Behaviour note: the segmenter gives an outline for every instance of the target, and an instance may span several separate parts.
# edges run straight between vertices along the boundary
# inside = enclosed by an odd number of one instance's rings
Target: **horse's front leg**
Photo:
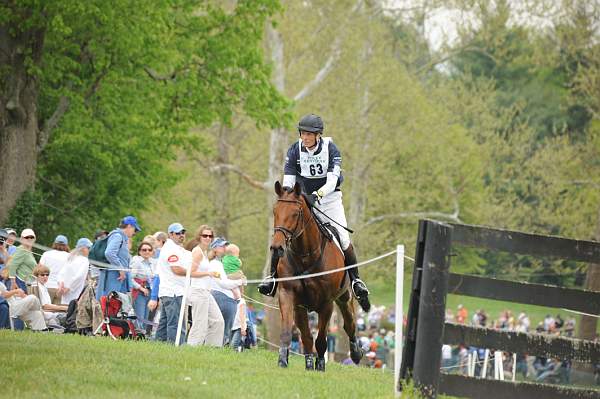
[[[332,314],[333,308],[333,303],[328,303],[318,312],[319,316],[318,334],[316,340],[315,345],[317,352],[316,371],[325,371],[325,353],[327,349],[327,328]]]
[[[308,320],[308,315],[306,309],[298,307],[294,307],[294,317],[297,329],[299,329],[304,351],[305,357],[305,364],[306,370],[314,370],[313,345],[314,347],[313,338],[309,327]]]
[[[289,352],[290,342],[291,344],[293,321],[293,296],[291,292],[283,287],[280,287],[279,294],[279,305],[281,317],[281,324],[280,345],[278,365],[284,368],[288,366]]]

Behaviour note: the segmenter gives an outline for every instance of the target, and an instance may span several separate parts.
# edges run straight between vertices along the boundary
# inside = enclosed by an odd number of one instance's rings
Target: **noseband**
[[[284,235],[286,243],[287,244],[293,240],[301,236],[305,230],[305,226],[303,214],[303,210],[301,201],[297,200],[283,199],[280,198],[276,201],[280,202],[284,202],[297,203],[299,206],[299,214],[297,219],[296,224],[293,230],[291,230],[283,226],[274,226],[274,232],[280,231]],[[297,233],[301,219],[302,221],[302,226],[301,230]]]

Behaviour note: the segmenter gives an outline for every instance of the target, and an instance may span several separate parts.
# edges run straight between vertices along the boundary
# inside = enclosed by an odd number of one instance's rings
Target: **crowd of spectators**
[[[0,229],[0,328],[23,330],[64,332],[75,324],[75,331],[92,335],[102,331],[100,324],[109,320],[97,311],[102,298],[115,292],[123,304],[131,304],[131,311],[122,316],[132,321],[138,334],[160,341],[175,343],[178,329],[181,329],[180,341],[192,345],[229,346],[238,351],[256,345],[255,316],[247,305],[243,295],[246,281],[240,257],[240,248],[221,237],[216,237],[213,229],[207,225],[200,226],[194,238],[186,241],[186,229],[179,223],[172,223],[166,231],[144,236],[135,249],[132,237],[142,231],[134,216],[125,216],[113,231],[99,230],[93,240],[84,237],[77,240],[75,248],[71,249],[66,235],[57,235],[50,249],[36,243],[36,233],[30,228],[23,229],[18,238],[15,229]],[[178,322],[187,280],[189,284],[183,322]]]
[[[484,309],[476,309],[469,320],[467,308],[459,304],[455,314],[451,309],[446,309],[446,322],[461,324],[469,324],[476,327],[485,327],[503,331],[530,332],[555,336],[573,337],[576,324],[575,318],[569,317],[565,319],[559,314],[555,316],[548,314],[534,328],[528,315],[524,311],[515,316],[511,310],[502,310],[496,319],[491,319]],[[539,382],[569,384],[571,379],[571,361],[567,359],[549,358],[538,356],[531,356],[526,353],[516,353],[515,375],[521,379]],[[442,360],[441,365],[444,372],[468,375],[468,360],[470,356],[475,358],[475,375],[480,376],[487,348],[468,347],[464,345],[452,346],[445,344],[442,348]],[[510,376],[513,371],[513,353],[503,352],[503,364],[504,374]],[[493,376],[493,367],[487,367],[487,377]]]

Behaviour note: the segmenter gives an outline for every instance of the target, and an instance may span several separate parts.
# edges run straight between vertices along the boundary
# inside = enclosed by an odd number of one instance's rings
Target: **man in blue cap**
[[[121,221],[118,227],[109,234],[105,252],[105,256],[109,263],[108,269],[101,269],[98,279],[98,285],[96,295],[98,301],[101,296],[107,295],[109,292],[114,291],[125,293],[129,291],[128,277],[126,271],[129,267],[130,256],[128,242],[135,234],[142,230],[134,216],[126,216]]]

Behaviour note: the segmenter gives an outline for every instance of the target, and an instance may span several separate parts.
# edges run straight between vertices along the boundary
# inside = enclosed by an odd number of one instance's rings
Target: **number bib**
[[[299,151],[300,169],[300,175],[306,178],[313,179],[326,177],[329,164],[329,143],[332,138],[324,137],[322,139],[321,151],[317,154],[310,154],[307,152]],[[302,141],[299,139],[299,146],[302,147]]]

